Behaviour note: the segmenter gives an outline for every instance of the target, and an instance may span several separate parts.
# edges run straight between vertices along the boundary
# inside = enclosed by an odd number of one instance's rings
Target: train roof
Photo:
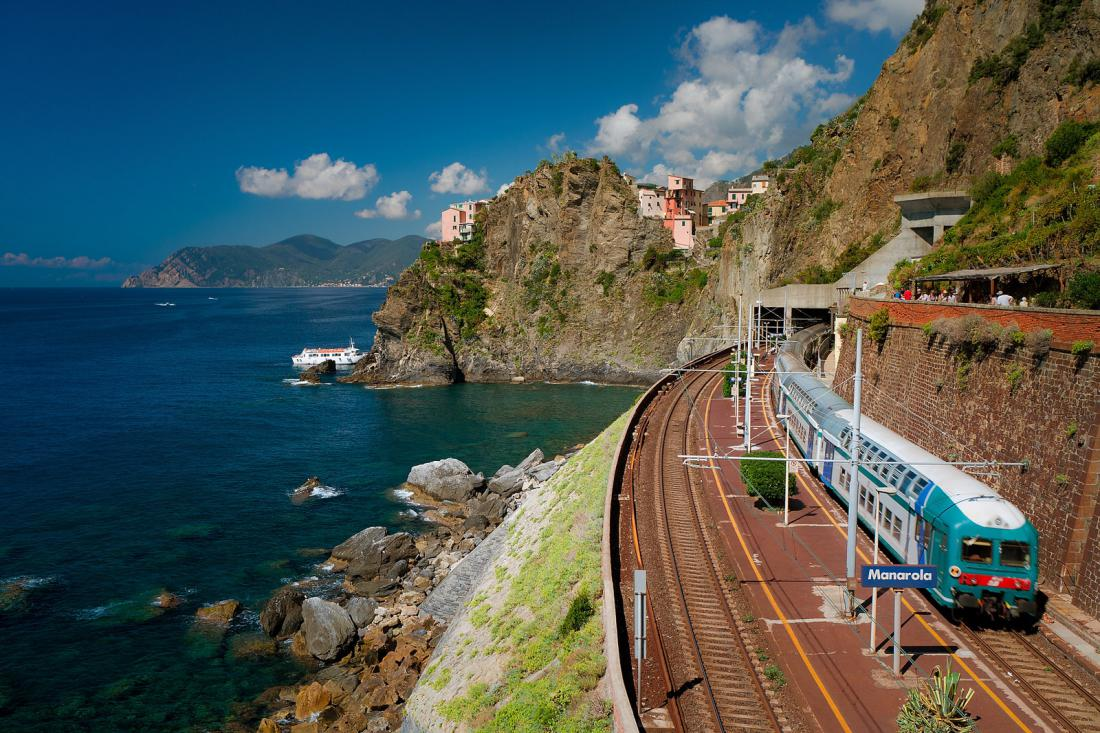
[[[1027,522],[1025,515],[1014,505],[981,481],[946,462],[869,417],[861,415],[861,436],[877,445],[930,481],[943,492],[949,503],[941,512],[955,506],[968,520],[982,526],[1000,529],[1017,529]],[[802,358],[802,350],[808,342],[820,336],[822,327],[812,327],[796,334],[781,348],[776,360],[781,382],[785,388],[803,391],[813,404],[812,415],[819,428],[839,440],[850,427],[854,414],[853,406],[834,392],[809,370]],[[916,509],[920,512],[928,501],[927,493],[918,498]]]

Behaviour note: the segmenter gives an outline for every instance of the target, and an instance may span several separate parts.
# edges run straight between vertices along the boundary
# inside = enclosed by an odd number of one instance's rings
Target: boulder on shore
[[[508,498],[521,490],[525,474],[523,470],[519,468],[510,468],[508,471],[501,473],[490,480],[487,487],[491,492],[499,495],[504,498]]]
[[[301,627],[303,619],[302,612],[302,607],[305,597],[301,591],[292,587],[282,587],[275,592],[265,605],[260,615],[260,624],[266,634],[272,637],[280,638],[292,635]]]
[[[196,616],[201,620],[221,624],[227,624],[240,612],[240,602],[230,599],[199,608],[196,612]]]
[[[379,604],[376,600],[368,598],[356,597],[348,601],[346,609],[357,627],[362,628],[368,626],[373,620]]]
[[[525,472],[544,461],[544,454],[542,450],[536,448],[532,453],[527,456],[516,468],[521,471]]]
[[[372,526],[360,531],[335,547],[330,553],[333,558],[350,562],[361,559],[371,553],[375,544],[386,536],[386,527]]]
[[[351,648],[356,638],[356,627],[347,610],[335,603],[316,597],[306,598],[302,605],[303,624],[301,630],[304,636],[305,645],[309,654],[323,661],[332,661],[339,658]]]
[[[466,464],[454,457],[413,466],[405,482],[420,489],[435,499],[442,501],[462,502],[467,500],[472,494],[484,484],[484,477],[479,474],[474,474]]]

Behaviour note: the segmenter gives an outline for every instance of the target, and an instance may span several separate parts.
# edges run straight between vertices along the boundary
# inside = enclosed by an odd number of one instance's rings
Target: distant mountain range
[[[380,238],[361,241],[342,246],[319,236],[303,234],[261,247],[234,245],[184,248],[173,253],[162,263],[124,281],[123,288],[152,287],[277,287],[316,286],[326,284],[383,285],[395,278],[417,258],[426,239],[413,234],[394,240]]]

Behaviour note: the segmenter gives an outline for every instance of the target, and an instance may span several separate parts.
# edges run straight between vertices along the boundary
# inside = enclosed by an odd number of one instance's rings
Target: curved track
[[[998,666],[1012,678],[1020,689],[1046,712],[1066,731],[1100,733],[1100,698],[1065,670],[1065,666],[1073,663],[1066,658],[1055,659],[1025,634],[1015,631],[978,630],[961,623],[958,628],[967,641]]]
[[[695,408],[701,394],[720,377],[714,373],[690,373],[671,383],[652,407],[644,426],[656,434],[656,442],[632,474],[631,498],[637,513],[643,560],[651,574],[650,593],[655,612],[665,620],[658,630],[660,653],[668,680],[676,721],[686,730],[731,731],[782,730],[743,636],[732,600],[734,577],[727,574],[702,502],[702,477],[686,469],[680,456],[701,443],[701,422]]]

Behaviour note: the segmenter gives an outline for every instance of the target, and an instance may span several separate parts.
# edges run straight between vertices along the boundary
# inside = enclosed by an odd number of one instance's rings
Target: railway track
[[[1100,733],[1100,698],[1065,669],[1074,663],[1066,658],[1055,659],[1025,634],[1015,631],[980,630],[961,624],[958,629],[969,642],[1010,676],[1017,688],[1038,705],[1064,730],[1074,733]]]
[[[685,468],[680,456],[689,452],[689,439],[702,435],[700,423],[692,417],[701,392],[718,376],[710,373],[688,374],[668,387],[645,424],[658,435],[649,471],[633,471],[631,497],[636,502],[640,493],[652,497],[654,536],[645,538],[648,552],[643,553],[651,566],[656,559],[663,582],[660,591],[674,622],[661,630],[659,643],[670,689],[693,690],[695,705],[684,705],[674,695],[675,715],[685,730],[732,731],[778,731],[782,728],[743,637],[718,547],[711,533],[702,500],[701,477]],[[651,585],[651,595],[659,591]]]

